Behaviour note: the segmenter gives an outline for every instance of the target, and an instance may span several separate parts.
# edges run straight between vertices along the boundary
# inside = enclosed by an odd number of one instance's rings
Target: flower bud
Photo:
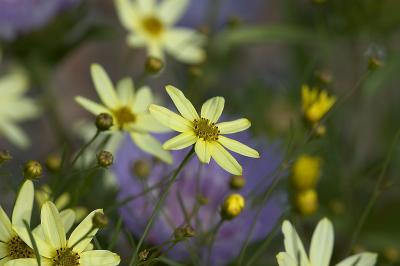
[[[176,241],[180,241],[185,239],[186,238],[194,237],[195,233],[193,229],[190,225],[184,225],[184,226],[176,228],[174,231],[175,242]]]
[[[394,265],[394,263],[398,262],[400,258],[399,252],[398,248],[397,248],[393,246],[390,246],[385,248],[383,254],[386,260]]]
[[[372,56],[371,55],[368,59],[368,69],[374,71],[372,70],[376,70],[382,67],[383,65],[383,63],[378,57]]]
[[[150,74],[154,75],[157,74],[163,70],[164,64],[162,60],[158,58],[150,56],[149,56],[146,61],[145,64],[145,71]]]
[[[316,184],[320,177],[321,171],[321,161],[319,157],[317,157],[306,155],[301,155],[294,163],[292,169],[291,182],[295,189],[301,191],[309,189],[313,189],[316,185]]]
[[[1,150],[0,153],[0,164],[2,164],[4,162],[12,159],[12,156],[9,151],[3,150]]]
[[[109,114],[105,113],[101,113],[96,117],[95,124],[96,126],[99,131],[106,131],[110,129],[113,125],[113,117]]]
[[[229,185],[232,190],[238,190],[244,187],[246,183],[246,182],[245,178],[242,176],[235,176],[235,175],[231,177]]]
[[[104,168],[106,168],[112,165],[114,159],[112,153],[111,153],[107,151],[102,151],[98,154],[97,159],[97,161],[98,165]]]
[[[221,210],[221,217],[226,220],[231,220],[238,216],[241,213],[245,206],[245,200],[242,195],[235,193],[231,194],[227,197],[225,199],[222,205]]]
[[[207,205],[209,202],[208,198],[206,198],[203,194],[199,194],[196,196],[197,202],[201,205]]]
[[[142,179],[143,179],[147,178],[150,174],[151,170],[151,166],[148,160],[141,159],[136,161],[135,161],[132,166],[132,171],[133,175]]]
[[[45,165],[48,170],[53,173],[57,172],[60,169],[61,165],[61,158],[59,155],[55,154],[52,154],[48,156],[45,162]]]
[[[148,257],[150,253],[149,250],[146,249],[144,250],[140,252],[139,251],[138,257],[139,255],[139,261],[143,261],[147,260]]]
[[[37,179],[42,176],[43,170],[41,165],[39,162],[31,160],[26,163],[23,170],[24,177],[27,179],[32,179],[30,180]]]
[[[109,222],[107,216],[104,214],[100,212],[98,212],[94,214],[92,220],[93,226],[96,228],[103,228],[107,226]]]
[[[317,192],[313,189],[308,189],[310,190],[306,190],[299,193],[295,196],[295,202],[296,208],[299,213],[303,215],[309,215],[313,214],[317,211],[318,207],[318,197]]]
[[[319,138],[324,136],[326,133],[326,126],[322,124],[316,124],[314,128],[314,131],[315,137]]]

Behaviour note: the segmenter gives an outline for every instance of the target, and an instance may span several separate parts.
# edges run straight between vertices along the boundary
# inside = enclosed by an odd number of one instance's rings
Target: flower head
[[[223,97],[214,97],[206,101],[202,106],[200,116],[191,103],[180,90],[172,86],[166,86],[167,93],[168,93],[181,115],[179,115],[163,107],[152,104],[149,109],[152,115],[158,120],[166,126],[181,133],[179,135],[167,141],[163,144],[163,148],[170,150],[179,150],[190,146],[194,144],[196,153],[200,161],[209,164],[211,157],[225,170],[235,175],[242,175],[242,167],[237,161],[224,147],[232,151],[248,157],[259,158],[259,153],[255,150],[233,139],[223,136],[223,134],[230,134],[244,131],[250,127],[250,121],[244,118],[226,122],[217,123],[223,111],[225,101]]]
[[[178,21],[185,11],[189,1],[187,0],[163,0],[159,4],[154,0],[115,0],[117,11],[122,24],[130,32],[127,38],[128,44],[134,47],[146,47],[150,56],[161,59],[164,59],[164,50],[173,56],[178,60],[187,63],[201,63],[205,58],[205,52],[201,47],[205,41],[203,36],[191,29],[173,26]]]
[[[308,256],[300,239],[295,229],[289,221],[284,221],[282,227],[282,231],[284,235],[284,243],[286,251],[285,252],[281,252],[277,255],[277,259],[279,266],[329,266],[332,254],[334,241],[334,233],[332,223],[327,218],[323,218],[318,224],[313,234],[311,242],[310,251]],[[335,266],[371,266],[375,265],[378,256],[374,253],[365,252],[359,254],[353,255],[337,264]]]
[[[319,157],[307,155],[308,154],[304,154],[298,157],[293,165],[292,169],[291,180],[293,185],[295,189],[300,190],[305,190],[314,188],[320,177],[321,173],[321,160]]]
[[[323,90],[321,91],[316,88],[311,88],[307,85],[302,85],[302,110],[304,115],[308,122],[313,124],[319,122],[323,117],[332,107],[336,101],[336,97],[332,96],[328,96],[327,91]]]
[[[130,78],[126,78],[120,81],[117,85],[117,92],[114,88],[113,84],[104,70],[99,64],[93,64],[91,70],[93,81],[98,94],[104,104],[98,104],[88,99],[79,96],[75,98],[80,105],[95,115],[104,113],[112,116],[114,123],[110,130],[128,132],[133,140],[140,148],[166,162],[171,163],[172,158],[170,154],[162,148],[160,143],[153,137],[148,132],[166,132],[167,130],[148,113],[148,107],[153,101],[153,97],[150,88],[146,86],[141,88],[135,93],[133,83]]]

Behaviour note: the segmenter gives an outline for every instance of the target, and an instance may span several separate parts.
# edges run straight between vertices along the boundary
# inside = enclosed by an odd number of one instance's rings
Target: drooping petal
[[[158,105],[152,104],[149,108],[150,113],[161,123],[166,126],[176,131],[181,132],[191,131],[193,128],[192,122],[189,121],[177,114],[164,107]]]
[[[24,219],[29,225],[30,223],[34,198],[34,189],[33,182],[30,180],[26,180],[21,187],[21,188],[16,199],[12,216],[12,223],[13,225],[24,226]]]
[[[220,117],[222,113],[224,108],[225,100],[223,97],[213,97],[205,102],[202,106],[201,111],[201,117],[209,119],[212,122],[216,123]]]
[[[199,119],[199,116],[197,112],[192,104],[184,95],[180,90],[170,85],[169,84],[166,88],[167,92],[171,98],[174,103],[176,107],[183,117],[191,121],[196,120],[194,119]]]
[[[118,97],[123,106],[131,106],[134,102],[134,96],[135,98],[134,89],[134,85],[132,79],[128,77],[122,79],[118,82],[116,86],[117,90]]]
[[[308,258],[303,245],[295,229],[289,221],[284,221],[282,227],[282,231],[284,235],[284,243],[286,252],[293,258],[296,260],[296,266],[299,263],[298,258],[300,258],[300,264],[301,266],[306,265],[310,265]]]
[[[162,147],[161,143],[149,134],[147,134],[132,132],[130,135],[137,146],[144,151],[156,157],[169,164],[173,163],[172,162],[172,158],[171,154]]]
[[[81,105],[84,108],[91,113],[95,115],[97,115],[101,113],[110,113],[109,109],[102,105],[92,101],[86,98],[80,96],[76,96],[78,97],[75,97],[75,101]]]
[[[165,36],[165,44],[166,50],[178,60],[186,63],[193,64],[197,64],[203,62],[206,58],[206,53],[202,47],[205,42],[205,37],[196,31],[184,28],[175,28],[168,31]]]
[[[277,260],[279,266],[297,266],[296,260],[291,257],[288,253],[284,252],[281,252],[276,256]]]
[[[211,157],[217,162],[218,166],[219,165],[224,169],[230,173],[234,175],[242,175],[242,168],[241,166],[233,156],[220,144],[216,142],[213,143],[213,144]]]
[[[66,232],[70,231],[72,227],[75,222],[75,212],[71,209],[67,209],[60,212],[61,219],[64,227],[65,232]]]
[[[189,1],[187,0],[164,0],[160,5],[158,11],[158,15],[160,16],[164,23],[168,25],[172,25],[176,23],[182,16],[185,11],[186,11]]]
[[[336,265],[337,266],[373,266],[376,264],[377,258],[377,254],[368,252],[362,252],[364,253],[357,254],[349,257]]]
[[[110,251],[104,250],[93,250],[91,251],[86,251],[81,254],[80,258],[80,262],[82,266],[110,266],[119,265],[120,261],[120,257],[116,254]]]
[[[42,227],[46,240],[54,249],[58,249],[66,246],[66,236],[63,224],[59,213],[55,205],[52,202],[48,201],[43,204],[41,211],[41,223]]]
[[[167,150],[176,150],[183,149],[195,143],[197,139],[197,136],[191,131],[187,131],[189,132],[184,132],[170,139],[164,143],[162,147]]]
[[[133,124],[132,126],[134,130],[145,132],[153,132],[160,133],[169,132],[172,130],[171,129],[165,126],[158,121],[154,116],[149,113],[143,113],[136,116],[136,120]]]
[[[250,157],[255,158],[259,158],[260,156],[258,152],[254,149],[242,143],[232,139],[220,135],[218,138],[218,142],[224,146],[228,149],[239,154]]]
[[[243,131],[247,129],[251,126],[250,120],[243,118],[240,119],[234,120],[233,121],[223,122],[216,124],[216,125],[220,131],[220,134],[231,134]]]
[[[126,29],[131,30],[135,30],[135,28],[138,22],[138,15],[134,5],[128,0],[116,0],[115,3],[118,16],[122,24]]]
[[[24,258],[22,259],[16,259],[8,261],[6,265],[4,266],[37,266],[38,264],[36,259],[34,258]],[[52,266],[53,264],[51,260],[47,259],[41,259],[41,265],[46,266]],[[1,262],[0,264],[1,266]]]
[[[148,111],[149,105],[153,103],[153,95],[149,87],[147,86],[143,86],[145,87],[142,87],[137,91],[133,105],[133,109],[134,113],[139,113],[146,112]]]
[[[310,247],[310,261],[312,265],[329,266],[332,254],[334,241],[334,232],[332,224],[327,218],[323,218],[318,224],[313,234],[313,235]]]
[[[12,225],[10,220],[5,212],[1,206],[0,207],[0,241],[6,242],[11,238],[12,234]]]
[[[196,142],[195,147],[195,151],[199,159],[202,163],[206,163],[208,164],[210,162],[212,150],[212,146],[209,142],[205,141],[202,139],[198,139]]]
[[[98,209],[91,212],[74,230],[71,234],[68,240],[68,246],[71,247],[73,246],[73,250],[78,253],[80,253],[86,249],[86,248],[98,231],[98,228],[94,227],[93,226],[93,216],[97,213],[103,213],[103,210],[99,209]]]
[[[10,122],[4,120],[0,120],[0,136],[2,135],[15,145],[19,147],[20,148],[25,149],[29,146],[30,142],[28,138],[24,132],[17,126]]]
[[[109,77],[103,68],[103,67],[98,64],[92,64],[91,69],[91,73],[94,84],[99,97],[106,106],[111,109],[117,109],[120,104],[119,100],[116,93],[114,89],[114,87]]]

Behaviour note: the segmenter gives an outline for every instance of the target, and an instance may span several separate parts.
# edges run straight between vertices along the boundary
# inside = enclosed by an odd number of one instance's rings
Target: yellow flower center
[[[163,23],[156,17],[154,16],[150,16],[145,18],[142,20],[142,25],[146,32],[156,37],[160,35],[164,28],[164,27]]]
[[[212,122],[205,118],[199,118],[201,119],[196,119],[193,121],[195,134],[200,138],[203,138],[204,141],[214,141],[218,140],[218,137],[220,132],[217,126]]]
[[[80,261],[80,257],[78,253],[72,251],[72,249],[68,248],[61,248],[56,251],[57,255],[52,258],[53,264],[53,266],[79,266],[80,264],[79,259]]]
[[[13,259],[29,258],[33,258],[34,257],[34,253],[32,249],[18,236],[15,236],[12,238],[7,243],[9,257]]]
[[[135,122],[136,118],[135,114],[133,114],[130,108],[126,107],[121,107],[113,112],[114,115],[117,121],[116,121],[120,128],[122,129],[125,124]]]

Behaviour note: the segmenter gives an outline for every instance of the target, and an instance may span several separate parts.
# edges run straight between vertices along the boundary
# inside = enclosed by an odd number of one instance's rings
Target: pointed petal
[[[149,113],[143,113],[138,115],[137,114],[136,120],[133,124],[133,129],[137,131],[146,132],[154,132],[159,133],[170,132],[171,130],[167,127],[160,123],[154,116]]]
[[[150,13],[155,10],[155,0],[137,0],[136,2],[138,6],[139,7],[141,12],[146,13]]]
[[[332,254],[334,241],[334,232],[332,224],[327,218],[323,218],[318,224],[313,234],[313,235],[310,247],[310,261],[312,265],[329,266]]]
[[[52,202],[48,201],[49,202],[44,203],[41,210],[41,223],[43,230],[45,236],[47,241],[54,249],[58,249],[62,247],[66,247],[66,236],[63,224],[59,213],[56,207]]]
[[[230,138],[225,137],[220,135],[218,138],[218,142],[224,146],[228,149],[239,154],[250,157],[254,158],[258,158],[260,157],[259,153],[255,150],[246,145],[239,142]]]
[[[4,121],[0,121],[0,136],[4,136],[6,138],[12,143],[20,148],[25,149],[29,146],[30,142],[27,136],[26,135],[19,127],[12,123],[2,120]]]
[[[211,157],[217,162],[218,166],[219,165],[225,170],[230,173],[234,175],[242,175],[242,168],[241,166],[233,156],[220,144],[216,142],[215,142],[211,145],[213,145]]]
[[[117,109],[120,103],[116,93],[114,89],[114,87],[109,77],[103,68],[103,67],[98,64],[92,64],[91,69],[91,73],[95,88],[101,100],[107,107],[111,109]]]
[[[8,245],[2,242],[0,242],[0,258],[2,258],[6,256],[8,256],[9,252],[8,249]]]
[[[298,258],[300,258],[300,265],[310,265],[308,258],[303,245],[295,229],[289,221],[284,221],[282,227],[282,231],[284,235],[284,243],[286,251],[290,256],[296,260],[296,266],[298,263]]]
[[[12,227],[11,222],[7,215],[1,206],[0,207],[0,241],[2,241],[7,242],[11,237],[13,233],[12,231]]]
[[[195,143],[197,139],[197,136],[191,131],[187,131],[189,132],[184,132],[170,139],[164,143],[162,147],[167,150],[176,150],[183,149]]]
[[[184,95],[180,90],[170,85],[169,84],[166,88],[167,92],[171,98],[179,112],[180,112],[182,116],[190,121],[192,121],[199,118],[197,111],[195,109],[192,104]]]
[[[116,254],[106,250],[94,250],[90,251],[82,252],[80,261],[82,266],[110,266],[119,265],[120,261],[120,257]]]
[[[103,210],[99,209],[98,209],[91,212],[75,229],[71,234],[68,241],[68,246],[70,247],[74,246],[73,249],[75,252],[80,253],[84,251],[98,231],[98,228],[94,227],[93,226],[93,217],[97,212],[103,213]]]
[[[118,82],[116,86],[117,90],[118,97],[122,105],[129,106],[131,106],[134,102],[134,85],[132,79],[128,77],[126,77]]]
[[[135,30],[135,27],[138,23],[137,17],[138,19],[137,11],[132,3],[128,0],[116,0],[115,3],[118,16],[123,26],[129,30]]]
[[[69,232],[70,231],[72,227],[75,222],[75,212],[71,209],[67,209],[60,212],[61,219],[64,227],[65,232]]]
[[[212,148],[213,147],[209,142],[205,141],[202,139],[198,139],[196,142],[195,147],[195,151],[199,159],[202,163],[209,163],[211,158]]]
[[[34,258],[26,258],[22,259],[16,259],[8,261],[6,265],[5,263],[5,266],[37,266],[38,264],[36,259]],[[51,266],[53,265],[51,260],[41,259],[41,265],[46,266]]]
[[[21,188],[16,199],[12,216],[12,224],[15,225],[20,226],[24,226],[24,220],[28,222],[29,225],[30,223],[34,198],[34,189],[33,182],[29,180],[26,180],[21,187]]]
[[[169,164],[173,163],[172,162],[172,158],[171,154],[162,147],[161,143],[149,134],[146,134],[133,132],[132,131],[131,136],[136,145],[141,149],[146,152],[156,157]]]
[[[109,109],[108,109],[104,106],[90,100],[86,98],[80,96],[76,96],[78,97],[75,97],[75,101],[81,105],[84,108],[91,113],[95,115],[97,115],[101,113],[110,113]]]
[[[251,126],[251,124],[249,120],[244,118],[243,118],[232,121],[231,121],[219,123],[216,125],[220,131],[220,134],[230,134],[239,132],[243,131],[247,129]]]
[[[165,42],[166,50],[178,60],[190,64],[195,64],[202,63],[206,58],[206,53],[202,47],[206,40],[204,36],[197,32],[193,30],[185,28],[175,28],[169,30],[166,34],[165,38]]]
[[[44,235],[43,227],[39,224],[32,232],[34,238],[40,255],[48,258],[52,258],[54,255],[54,251],[55,253],[54,247],[51,247],[48,243],[45,238],[45,233]],[[14,230],[18,235],[29,247],[33,248],[29,234],[25,226],[21,227],[22,226],[14,226],[13,228]]]
[[[296,260],[291,257],[288,253],[284,252],[281,252],[276,256],[277,260],[279,266],[297,266]]]
[[[373,266],[376,264],[377,260],[377,254],[368,252],[362,252],[364,253],[357,254],[349,257],[336,265],[337,266]]]
[[[171,25],[175,24],[183,15],[186,10],[188,6],[189,1],[187,0],[164,0],[160,5],[158,11],[159,16],[160,16],[164,23]]]
[[[139,113],[146,112],[148,111],[149,105],[153,103],[153,95],[149,87],[147,86],[143,86],[145,87],[142,87],[137,91],[133,105],[133,109],[134,113]]]
[[[154,104],[150,105],[149,110],[153,117],[155,117],[159,122],[168,127],[176,131],[181,132],[191,131],[193,127],[192,122],[189,121],[177,114],[164,107],[157,105]]]
[[[213,97],[205,102],[202,106],[201,111],[201,117],[209,119],[211,122],[216,123],[220,117],[222,113],[224,108],[225,100],[223,97]]]

